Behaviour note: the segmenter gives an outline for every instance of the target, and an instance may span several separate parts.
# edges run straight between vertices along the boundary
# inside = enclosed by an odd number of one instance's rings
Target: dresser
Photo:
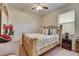
[[[79,39],[77,39],[75,45],[75,51],[79,53]]]

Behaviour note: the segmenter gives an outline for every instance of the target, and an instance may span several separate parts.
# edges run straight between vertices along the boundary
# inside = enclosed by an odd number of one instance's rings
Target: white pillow
[[[55,29],[51,29],[51,34],[53,35],[57,34],[57,30]]]
[[[49,29],[45,29],[45,35],[48,35],[49,31]]]
[[[45,34],[45,29],[43,27],[41,30],[41,34]]]
[[[45,34],[45,29],[42,29],[42,34]]]

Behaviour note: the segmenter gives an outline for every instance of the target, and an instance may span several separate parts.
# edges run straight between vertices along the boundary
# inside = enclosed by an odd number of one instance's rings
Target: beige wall
[[[20,10],[16,8],[14,8],[10,6],[8,6],[9,14],[9,20],[8,18],[9,23],[14,25],[15,29],[15,35],[17,36],[21,35],[22,32],[31,33],[36,33],[40,31],[41,25],[42,24],[41,21],[41,17],[32,13],[31,13],[27,11],[27,12]]]
[[[45,15],[42,17],[43,21],[43,25],[47,26],[48,25],[57,25],[58,24],[57,21],[58,21],[57,18],[58,12],[54,11],[54,12],[49,13]]]

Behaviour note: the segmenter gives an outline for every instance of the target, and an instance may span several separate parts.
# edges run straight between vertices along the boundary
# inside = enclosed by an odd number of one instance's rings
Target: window
[[[63,35],[66,31],[67,32],[71,34],[74,34],[75,32],[75,11],[73,10],[68,12],[67,12],[59,15],[58,18],[58,23],[59,25],[63,25],[63,33],[62,31]]]

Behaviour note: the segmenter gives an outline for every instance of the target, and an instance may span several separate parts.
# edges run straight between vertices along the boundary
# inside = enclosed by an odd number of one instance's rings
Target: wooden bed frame
[[[22,46],[23,46],[25,50],[29,57],[30,56],[37,56],[42,54],[53,48],[59,44],[61,43],[56,42],[50,45],[48,45],[48,46],[41,49],[40,50],[39,54],[36,47],[37,45],[37,40],[39,39],[33,39],[29,37],[26,35],[24,34],[26,33],[22,33]],[[62,32],[61,31],[62,27],[60,25],[59,29],[60,33],[59,35],[59,39],[61,39],[62,38],[61,35],[62,37]],[[60,41],[61,40],[59,40],[59,41]]]

